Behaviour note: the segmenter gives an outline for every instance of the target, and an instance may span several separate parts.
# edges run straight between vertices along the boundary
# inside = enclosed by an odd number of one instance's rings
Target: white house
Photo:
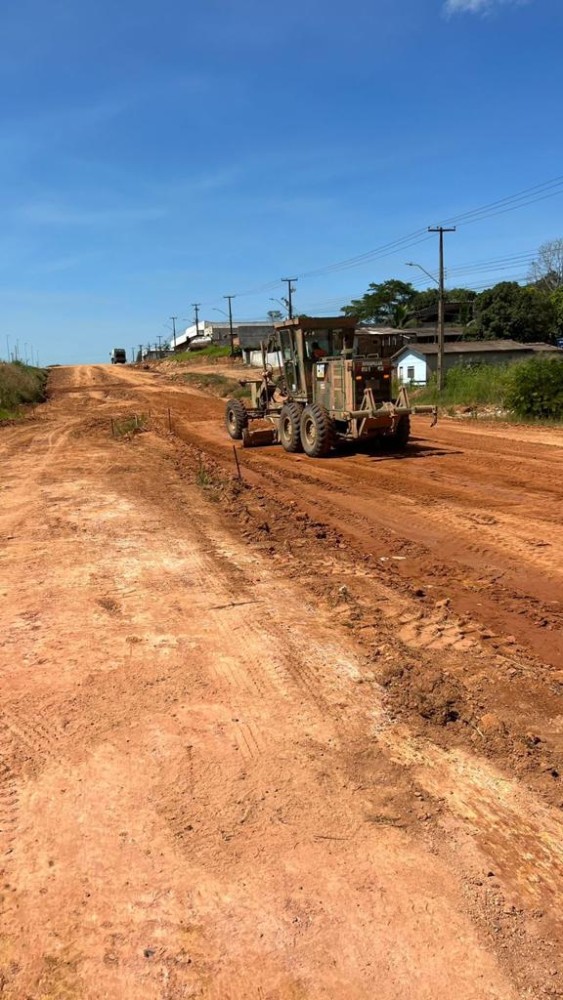
[[[563,358],[563,352],[552,345],[541,343],[522,343],[507,339],[503,340],[446,342],[444,346],[444,370],[446,371],[457,365],[484,364],[506,364],[540,355],[552,357]],[[435,343],[419,343],[406,345],[392,357],[396,368],[399,382],[425,385],[436,370],[438,349]]]
[[[426,356],[417,348],[413,346],[407,346],[400,351],[394,358],[397,368],[397,373],[398,381],[402,384],[406,383],[413,384],[426,384],[428,377],[428,369]]]

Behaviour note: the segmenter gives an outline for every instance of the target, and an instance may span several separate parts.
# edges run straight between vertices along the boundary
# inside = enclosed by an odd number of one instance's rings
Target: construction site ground
[[[562,925],[563,853],[562,790],[563,676],[563,436],[559,430],[464,421],[415,419],[411,444],[403,454],[349,449],[319,462],[272,447],[235,450],[223,427],[223,401],[157,372],[116,365],[52,369],[48,402],[21,424],[0,429],[0,991],[1,1000],[177,1000],[194,997],[215,1000],[510,1000],[563,996]]]

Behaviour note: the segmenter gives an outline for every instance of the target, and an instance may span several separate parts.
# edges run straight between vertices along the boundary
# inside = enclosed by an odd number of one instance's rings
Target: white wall
[[[412,382],[420,384],[426,384],[428,375],[426,360],[419,355],[413,352],[406,352],[397,359],[397,378],[400,383],[408,383]]]
[[[251,350],[248,354],[250,366],[258,367],[262,367],[262,354],[261,350]],[[266,363],[274,368],[279,367],[279,353],[275,352],[266,354]]]

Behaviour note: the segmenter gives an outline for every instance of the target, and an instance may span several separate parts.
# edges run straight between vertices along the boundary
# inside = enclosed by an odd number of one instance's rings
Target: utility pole
[[[445,314],[444,275],[444,233],[455,232],[457,227],[448,228],[439,226],[437,227],[428,227],[428,232],[439,233],[439,289],[438,312],[438,340],[437,363],[437,389],[438,393],[442,393],[444,382],[444,336]]]
[[[198,303],[194,303],[191,305],[193,305],[195,312],[196,337],[200,336],[199,335],[199,312],[200,304]]]
[[[134,345],[132,346],[131,363],[134,364],[135,362],[135,349]]]
[[[293,286],[293,282],[295,282],[299,279],[295,278],[284,278],[280,280],[288,285],[288,296],[287,300],[288,306],[288,313],[289,319],[293,319],[293,310],[292,293],[295,292],[295,288]]]
[[[10,354],[10,340],[9,335],[6,335],[7,355],[7,360],[9,363],[11,359]]]
[[[176,319],[179,317],[175,316],[171,316],[170,318],[173,324],[173,346],[174,354],[176,351],[176,329],[175,325]]]
[[[139,362],[142,362],[143,358],[143,345],[141,344],[139,344]]]
[[[236,296],[232,295],[226,295],[222,296],[228,301],[229,331],[230,331],[230,356],[233,357],[234,355],[234,334],[233,327],[232,304],[232,299]]]
[[[158,335],[158,349],[159,359],[160,359],[162,355],[161,344],[162,339],[162,335]]]

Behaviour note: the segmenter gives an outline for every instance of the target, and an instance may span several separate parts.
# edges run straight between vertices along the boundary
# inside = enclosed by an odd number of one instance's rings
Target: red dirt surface
[[[268,448],[238,452],[244,481],[235,480],[232,444],[222,427],[223,402],[151,372],[101,366],[52,370],[49,402],[24,424],[1,431],[0,538],[0,996],[13,1000],[185,998],[293,1000],[563,997],[560,898],[563,879],[561,763],[563,652],[561,641],[563,442],[558,432],[443,421],[434,429],[417,419],[414,441],[402,457],[347,453],[320,462]]]

